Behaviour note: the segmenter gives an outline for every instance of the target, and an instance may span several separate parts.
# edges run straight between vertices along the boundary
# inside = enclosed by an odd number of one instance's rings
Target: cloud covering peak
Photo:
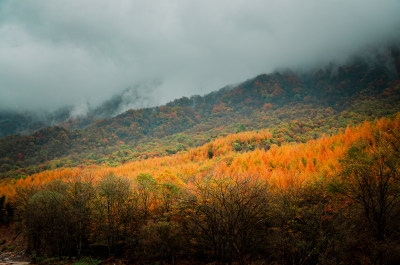
[[[2,0],[0,4],[0,108],[32,110],[53,110],[66,105],[98,104],[129,87],[134,86],[145,89],[139,93],[153,99],[149,104],[159,104],[183,95],[202,94],[220,88],[227,84],[241,81],[261,73],[269,72],[282,67],[309,67],[332,60],[342,60],[367,45],[376,45],[397,39],[400,33],[400,1],[396,0],[267,0],[224,0],[216,1],[156,0],[152,1],[140,0],[46,0],[24,1]],[[139,86],[143,83],[155,83],[156,87]]]

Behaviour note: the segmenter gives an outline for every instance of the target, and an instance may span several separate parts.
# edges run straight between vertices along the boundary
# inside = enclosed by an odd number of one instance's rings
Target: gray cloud
[[[43,0],[27,1],[1,0],[0,5],[0,107],[31,110],[45,109],[50,110],[66,105],[75,104],[79,110],[85,110],[85,103],[94,106],[129,87],[138,87],[140,95],[146,95],[146,105],[162,103],[184,95],[203,94],[219,88],[227,84],[239,82],[261,73],[269,72],[282,67],[309,67],[332,60],[342,60],[366,45],[375,45],[400,37],[400,0],[221,0],[217,1],[157,0],[152,1],[140,0]],[[153,88],[142,84],[156,84]]]

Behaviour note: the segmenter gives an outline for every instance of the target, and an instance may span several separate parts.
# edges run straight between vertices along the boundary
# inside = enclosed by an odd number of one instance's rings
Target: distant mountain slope
[[[237,86],[224,88],[204,96],[184,97],[159,107],[130,110],[111,118],[97,120],[101,116],[64,121],[61,126],[41,130],[29,136],[8,136],[0,139],[0,172],[5,176],[34,173],[45,169],[82,164],[105,163],[114,164],[143,157],[165,155],[203,144],[220,135],[252,129],[270,128],[273,134],[272,141],[278,144],[287,141],[304,142],[324,133],[332,133],[351,124],[393,114],[400,111],[400,51],[394,48],[384,57],[376,58],[372,61],[357,57],[351,63],[338,67],[332,66],[307,73],[299,74],[288,71],[270,74],[264,74],[248,80]],[[109,113],[119,105],[116,97],[116,104],[110,103]]]
[[[95,107],[92,107],[84,104],[82,105],[63,107],[53,112],[33,111],[31,112],[0,109],[0,137],[4,137],[10,135],[20,135],[18,134],[28,135],[45,128],[55,126],[59,126],[77,129],[83,128],[99,120],[113,117],[131,108],[137,108],[150,105],[152,104],[152,98],[139,94],[138,89],[144,89],[138,86],[128,88],[117,94],[110,99]],[[156,85],[157,83],[144,84],[147,86]]]
[[[0,137],[11,135],[23,134],[27,135],[43,128],[56,125],[63,121],[69,119],[70,115],[70,108],[64,108],[52,113],[38,113],[20,112],[8,110],[0,110]]]

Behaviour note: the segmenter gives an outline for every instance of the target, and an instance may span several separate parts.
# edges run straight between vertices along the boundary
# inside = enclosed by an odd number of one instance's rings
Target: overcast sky
[[[94,106],[129,87],[138,87],[140,93],[155,100],[146,104],[164,103],[178,97],[209,92],[230,84],[240,82],[259,74],[271,72],[277,68],[311,66],[333,60],[340,60],[367,45],[374,45],[400,36],[400,0],[36,0],[32,1],[0,0],[0,108],[7,108],[31,110],[53,110],[64,105],[80,105],[88,103]]]

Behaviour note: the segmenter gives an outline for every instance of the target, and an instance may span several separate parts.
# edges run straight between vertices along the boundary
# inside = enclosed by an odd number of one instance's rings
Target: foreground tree
[[[106,246],[110,256],[116,254],[117,248],[120,243],[124,242],[125,237],[124,232],[128,230],[129,224],[126,217],[128,212],[131,212],[129,208],[132,205],[129,203],[132,194],[131,189],[131,184],[128,179],[112,175],[110,175],[101,180],[101,181],[97,187],[97,197],[95,201],[96,206],[93,211],[94,219],[94,227],[95,231],[93,239],[98,246]]]
[[[387,128],[375,130],[369,137],[364,137],[350,147],[342,161],[340,174],[341,180],[335,184],[335,190],[339,193],[350,199],[351,213],[349,214],[355,218],[359,218],[359,222],[364,223],[367,228],[365,232],[369,234],[375,241],[368,244],[375,247],[371,251],[370,258],[373,263],[387,263],[389,258],[393,259],[395,257],[388,257],[387,252],[391,252],[391,256],[395,253],[390,249],[394,249],[399,242],[400,208],[400,133],[398,121],[395,121]],[[364,225],[358,226],[357,229],[360,230]]]
[[[183,205],[186,227],[193,238],[191,241],[202,255],[213,257],[217,264],[226,263],[230,263],[237,261],[243,264],[246,258],[255,258],[259,255],[264,252],[261,248],[265,247],[265,241],[268,231],[268,197],[265,183],[249,178],[211,178],[201,183],[194,186],[193,194],[189,195]]]
[[[375,237],[380,241],[392,235],[393,229],[397,230],[397,226],[400,214],[400,138],[395,142],[390,142],[386,139],[378,132],[373,142],[361,141],[350,148],[342,164],[341,176],[347,185],[343,186],[341,191],[361,207],[363,214],[367,221]]]
[[[311,184],[305,183],[295,176],[287,176],[286,185],[281,187],[275,187],[272,192],[273,220],[273,224],[276,228],[271,236],[271,241],[274,246],[273,258],[281,264],[335,264],[341,261],[338,257],[336,246],[341,245],[340,236],[337,232],[335,226],[338,220],[339,215],[331,210],[331,202],[326,193],[322,183],[316,182]]]
[[[70,229],[68,221],[69,219],[67,210],[65,206],[65,195],[55,191],[44,190],[37,193],[30,198],[26,212],[26,224],[29,247],[29,250],[34,251],[40,256],[42,255],[59,256],[65,255],[68,250],[70,238],[68,235]]]
[[[86,179],[79,179],[68,183],[68,187],[66,195],[66,201],[69,212],[71,218],[70,222],[74,228],[75,234],[75,252],[78,257],[80,257],[83,251],[89,248],[89,239],[90,235],[91,221],[94,204],[93,202],[95,198],[95,189],[91,181]]]

